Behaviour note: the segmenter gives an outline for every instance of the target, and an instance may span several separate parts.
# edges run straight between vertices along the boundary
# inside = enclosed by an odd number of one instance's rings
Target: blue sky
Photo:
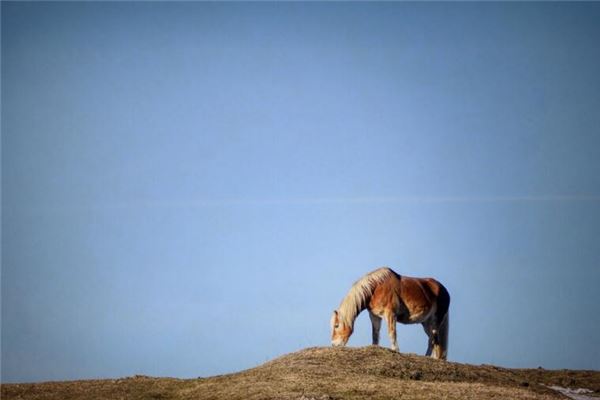
[[[2,382],[11,382],[116,377],[136,374],[183,377],[207,376],[241,370],[303,347],[329,345],[329,317],[356,278],[386,264],[405,276],[434,276],[446,285],[452,296],[449,358],[454,361],[520,367],[599,369],[600,237],[600,74],[600,3],[7,3],[2,1]],[[424,354],[427,341],[421,327],[399,325],[399,350]],[[361,314],[349,346],[370,344],[369,318]]]

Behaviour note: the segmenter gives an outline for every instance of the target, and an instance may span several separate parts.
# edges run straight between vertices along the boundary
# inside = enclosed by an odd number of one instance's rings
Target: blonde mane
[[[395,274],[390,268],[383,267],[369,273],[354,283],[347,295],[342,301],[338,310],[339,317],[344,324],[353,328],[354,321],[359,313],[365,308],[374,291],[376,286]]]

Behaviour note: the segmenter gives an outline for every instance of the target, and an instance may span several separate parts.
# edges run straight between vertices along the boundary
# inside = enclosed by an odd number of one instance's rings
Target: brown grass
[[[400,354],[384,348],[370,346],[361,348],[311,348],[283,356],[255,368],[237,373],[213,377],[186,380],[167,378],[153,378],[142,376],[113,380],[96,380],[26,384],[4,384],[1,389],[2,399],[193,399],[300,399],[304,400],[357,399],[493,399],[559,399],[563,397],[548,389],[547,385],[592,389],[596,395],[600,395],[600,371],[552,371],[540,369],[509,369],[486,365],[478,366],[447,362],[410,354]]]

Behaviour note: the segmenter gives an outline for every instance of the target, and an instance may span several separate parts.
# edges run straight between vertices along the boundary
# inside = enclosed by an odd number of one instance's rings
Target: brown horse
[[[426,355],[439,359],[446,359],[448,346],[449,314],[450,296],[445,287],[433,278],[417,278],[401,276],[389,268],[385,267],[368,273],[354,284],[331,318],[332,338],[332,346],[344,346],[352,333],[355,319],[362,310],[368,309],[372,325],[373,345],[378,345],[381,320],[385,318],[393,351],[398,351],[396,335],[396,322],[406,324],[421,323],[429,339]]]

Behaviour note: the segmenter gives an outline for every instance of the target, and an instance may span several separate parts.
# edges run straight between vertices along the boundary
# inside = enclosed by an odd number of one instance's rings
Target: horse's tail
[[[439,344],[440,349],[438,352],[440,359],[446,360],[447,358],[448,347],[449,325],[449,311],[447,311],[443,318],[443,320],[439,326],[438,336],[439,340]]]
[[[440,283],[440,293],[438,299],[438,320],[437,339],[434,345],[433,353],[437,358],[447,360],[449,328],[449,313],[450,297],[448,291]]]

